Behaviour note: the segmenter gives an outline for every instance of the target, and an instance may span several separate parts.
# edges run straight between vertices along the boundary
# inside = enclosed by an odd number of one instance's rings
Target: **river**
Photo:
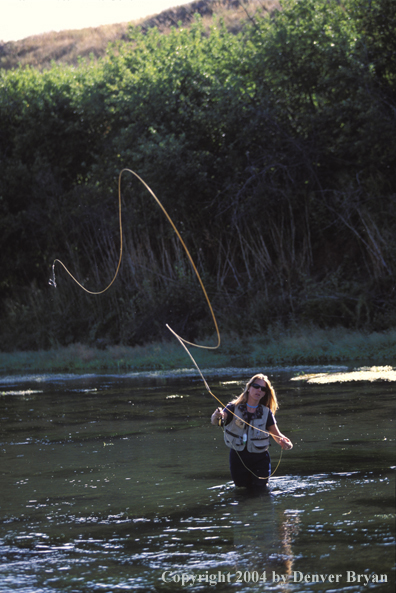
[[[361,592],[369,590],[393,593],[395,584],[394,381],[348,380],[349,368],[267,369],[281,405],[276,417],[281,430],[295,443],[292,451],[285,451],[265,493],[256,493],[234,488],[229,476],[228,455],[221,429],[210,424],[209,417],[217,404],[195,372],[110,375],[25,375],[0,377],[1,459],[0,513],[0,592],[40,593],[142,591],[146,592],[201,591],[280,591],[285,592],[336,591]],[[240,393],[254,369],[229,369],[205,374],[212,391],[224,404]],[[320,373],[330,376],[340,370],[346,380],[315,382],[306,379]],[[270,448],[273,470],[280,460],[280,449],[274,442]]]

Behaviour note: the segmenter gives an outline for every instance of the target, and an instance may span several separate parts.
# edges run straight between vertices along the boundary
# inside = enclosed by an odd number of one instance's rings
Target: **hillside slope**
[[[234,31],[239,29],[241,21],[253,17],[257,10],[265,10],[270,11],[278,7],[279,3],[275,0],[198,0],[185,5],[166,10],[157,15],[142,20],[77,30],[67,30],[59,32],[51,32],[40,35],[31,36],[25,39],[13,42],[0,43],[0,68],[9,70],[20,66],[31,66],[41,69],[50,67],[52,62],[70,64],[77,64],[79,59],[92,56],[98,58],[104,55],[109,44],[122,40],[126,40],[128,36],[128,28],[132,25],[140,26],[144,30],[155,27],[164,33],[181,22],[184,26],[188,26],[196,13],[200,14],[209,26],[214,14],[222,17],[230,30]]]

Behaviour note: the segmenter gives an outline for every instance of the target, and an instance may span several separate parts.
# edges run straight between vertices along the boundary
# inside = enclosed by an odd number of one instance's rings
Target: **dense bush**
[[[116,282],[106,294],[96,297],[88,296],[57,268],[58,290],[47,285],[53,259],[59,256],[86,287],[98,291],[110,281],[117,264],[119,244],[117,206],[117,175],[124,166],[135,170],[154,190],[174,221],[197,262],[223,330],[259,333],[275,322],[300,322],[382,330],[396,324],[395,305],[396,124],[396,67],[395,12],[391,0],[286,0],[273,16],[257,15],[234,36],[215,20],[209,36],[198,18],[190,29],[174,28],[168,35],[131,28],[128,41],[109,48],[106,58],[74,67],[55,66],[43,73],[27,68],[2,73],[0,80],[0,206],[2,276],[0,282],[2,349],[47,347],[76,341],[136,344],[166,336],[165,322],[192,339],[213,331],[202,295],[187,260],[168,223],[146,190],[130,175],[123,178],[124,259]]]

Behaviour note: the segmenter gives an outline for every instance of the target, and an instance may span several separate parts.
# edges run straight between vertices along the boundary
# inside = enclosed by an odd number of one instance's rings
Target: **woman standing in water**
[[[230,448],[230,468],[232,478],[236,486],[248,487],[259,486],[266,486],[271,472],[271,463],[268,451],[270,433],[278,444],[284,449],[291,449],[293,446],[290,440],[279,431],[274,417],[278,404],[275,392],[268,378],[262,374],[257,374],[249,380],[243,393],[227,405],[222,411],[220,407],[215,410],[211,417],[212,424],[224,424],[224,437],[226,445]]]

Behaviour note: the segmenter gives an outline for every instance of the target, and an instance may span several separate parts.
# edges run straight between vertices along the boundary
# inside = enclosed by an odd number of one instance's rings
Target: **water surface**
[[[228,455],[220,429],[209,424],[209,416],[217,404],[193,372],[178,377],[159,373],[154,375],[86,376],[55,375],[0,378],[1,458],[0,514],[0,592],[42,593],[134,590],[149,591],[340,591],[394,591],[394,383],[388,381],[317,384],[296,380],[297,370],[274,369],[270,374],[281,404],[277,417],[280,428],[294,443],[294,450],[284,453],[266,494],[251,493],[232,487],[228,467]],[[241,392],[244,380],[253,374],[247,370],[221,376],[209,373],[212,391],[225,403]],[[274,443],[270,450],[274,468],[279,460],[280,450]]]

